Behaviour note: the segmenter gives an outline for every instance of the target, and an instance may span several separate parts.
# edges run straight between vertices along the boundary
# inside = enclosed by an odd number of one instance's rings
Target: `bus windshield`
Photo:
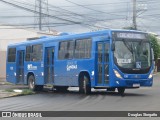
[[[150,43],[146,41],[143,40],[137,41],[130,40],[124,39],[116,41],[115,42],[115,47],[114,56],[114,60],[117,65],[122,68],[128,68],[133,70],[136,69],[148,69],[151,65],[151,58]]]

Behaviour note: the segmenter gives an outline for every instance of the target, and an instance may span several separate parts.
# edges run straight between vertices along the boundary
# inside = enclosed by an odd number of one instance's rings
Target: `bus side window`
[[[25,59],[26,61],[30,61],[31,55],[30,57],[31,51],[31,46],[26,46],[26,55]]]
[[[65,56],[67,44],[67,42],[65,41],[61,42],[60,41],[59,45],[58,58],[61,59],[65,59],[66,56]]]
[[[33,45],[33,51],[31,56],[31,60],[34,61],[41,61],[42,59],[42,45],[38,44],[39,45]]]
[[[76,40],[75,54],[75,58],[79,59],[86,58],[90,58],[91,56],[91,49],[92,43],[91,39],[83,39],[81,40]]]
[[[68,59],[72,59],[73,58],[74,48],[74,41],[69,41],[67,45],[67,57]]]
[[[73,58],[74,48],[74,41],[62,41],[64,42],[60,42],[59,47],[59,53],[58,58],[61,59],[72,59]]]
[[[15,62],[16,56],[16,48],[9,48],[8,51],[8,62]]]

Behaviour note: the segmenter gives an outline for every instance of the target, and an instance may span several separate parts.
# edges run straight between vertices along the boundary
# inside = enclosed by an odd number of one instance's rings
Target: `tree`
[[[157,66],[157,61],[160,56],[160,45],[158,44],[158,40],[154,35],[150,34],[149,36],[151,43],[154,53],[154,57],[156,66]]]

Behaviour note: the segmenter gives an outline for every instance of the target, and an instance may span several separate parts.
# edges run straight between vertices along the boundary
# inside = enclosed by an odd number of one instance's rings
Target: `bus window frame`
[[[74,59],[74,54],[75,44],[75,40],[66,40],[64,41],[60,41],[58,44],[58,60],[63,60]],[[62,47],[63,48],[62,46],[61,48],[61,45],[63,43],[67,42],[65,43],[67,43],[65,47],[64,45],[64,48],[64,50],[61,52],[65,52],[64,53],[60,53],[61,51],[61,49]],[[73,42],[73,46],[74,45],[71,50],[69,48],[71,47],[68,47],[68,43],[71,43],[69,42]],[[71,53],[67,53],[71,51],[72,51],[72,55],[71,56],[73,57],[69,57],[70,55],[69,54]],[[64,55],[64,57],[62,57],[61,59],[60,54]],[[68,51],[66,52],[65,53],[66,50]],[[66,47],[67,49],[65,49]],[[68,56],[68,57],[67,58],[67,56]]]
[[[10,47],[12,48],[8,48],[7,57],[7,62],[10,63],[15,63],[16,62],[16,58],[17,54],[16,51],[17,51],[16,47]],[[16,53],[12,54],[10,54],[10,49],[15,49],[14,53],[15,52]],[[12,58],[14,54],[14,60],[15,61],[8,61],[10,60],[9,57],[12,56]]]
[[[43,44],[32,44],[32,45],[26,45],[26,51],[25,51],[25,60],[26,62],[31,62],[32,61],[32,62],[39,62],[43,60]],[[40,52],[41,52],[41,58],[37,60],[33,58],[33,54],[34,54],[33,49],[34,46],[38,46],[38,45],[41,46],[41,51],[38,52],[35,52],[37,56],[37,54],[40,54]],[[30,47],[29,53],[28,53],[27,47]],[[27,55],[29,55],[29,59],[27,59]],[[26,59],[27,59],[27,60]]]
[[[83,38],[81,39],[77,39],[75,40],[75,44],[74,55],[74,59],[90,59],[92,56],[92,51],[91,53],[92,49],[92,45],[93,47],[92,42],[93,41],[92,38]],[[85,41],[88,40],[90,41],[89,56],[90,57],[76,57],[76,50],[77,42],[76,41]],[[84,52],[84,54],[88,54],[85,52]],[[85,56],[86,55],[84,55],[84,56]]]

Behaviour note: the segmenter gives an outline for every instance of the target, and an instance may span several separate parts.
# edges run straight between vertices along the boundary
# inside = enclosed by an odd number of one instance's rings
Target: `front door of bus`
[[[98,42],[97,45],[97,75],[98,73],[97,78],[97,85],[100,86],[105,86],[109,84],[109,42]]]
[[[49,47],[48,49],[47,47],[45,52],[46,56],[45,59],[46,57],[45,61],[46,59],[45,64],[45,78],[46,84],[49,83],[47,84],[51,83],[50,84],[54,82],[54,47]]]
[[[24,51],[23,50],[19,50],[18,52],[17,50],[17,83],[21,83],[21,85],[24,81]]]

